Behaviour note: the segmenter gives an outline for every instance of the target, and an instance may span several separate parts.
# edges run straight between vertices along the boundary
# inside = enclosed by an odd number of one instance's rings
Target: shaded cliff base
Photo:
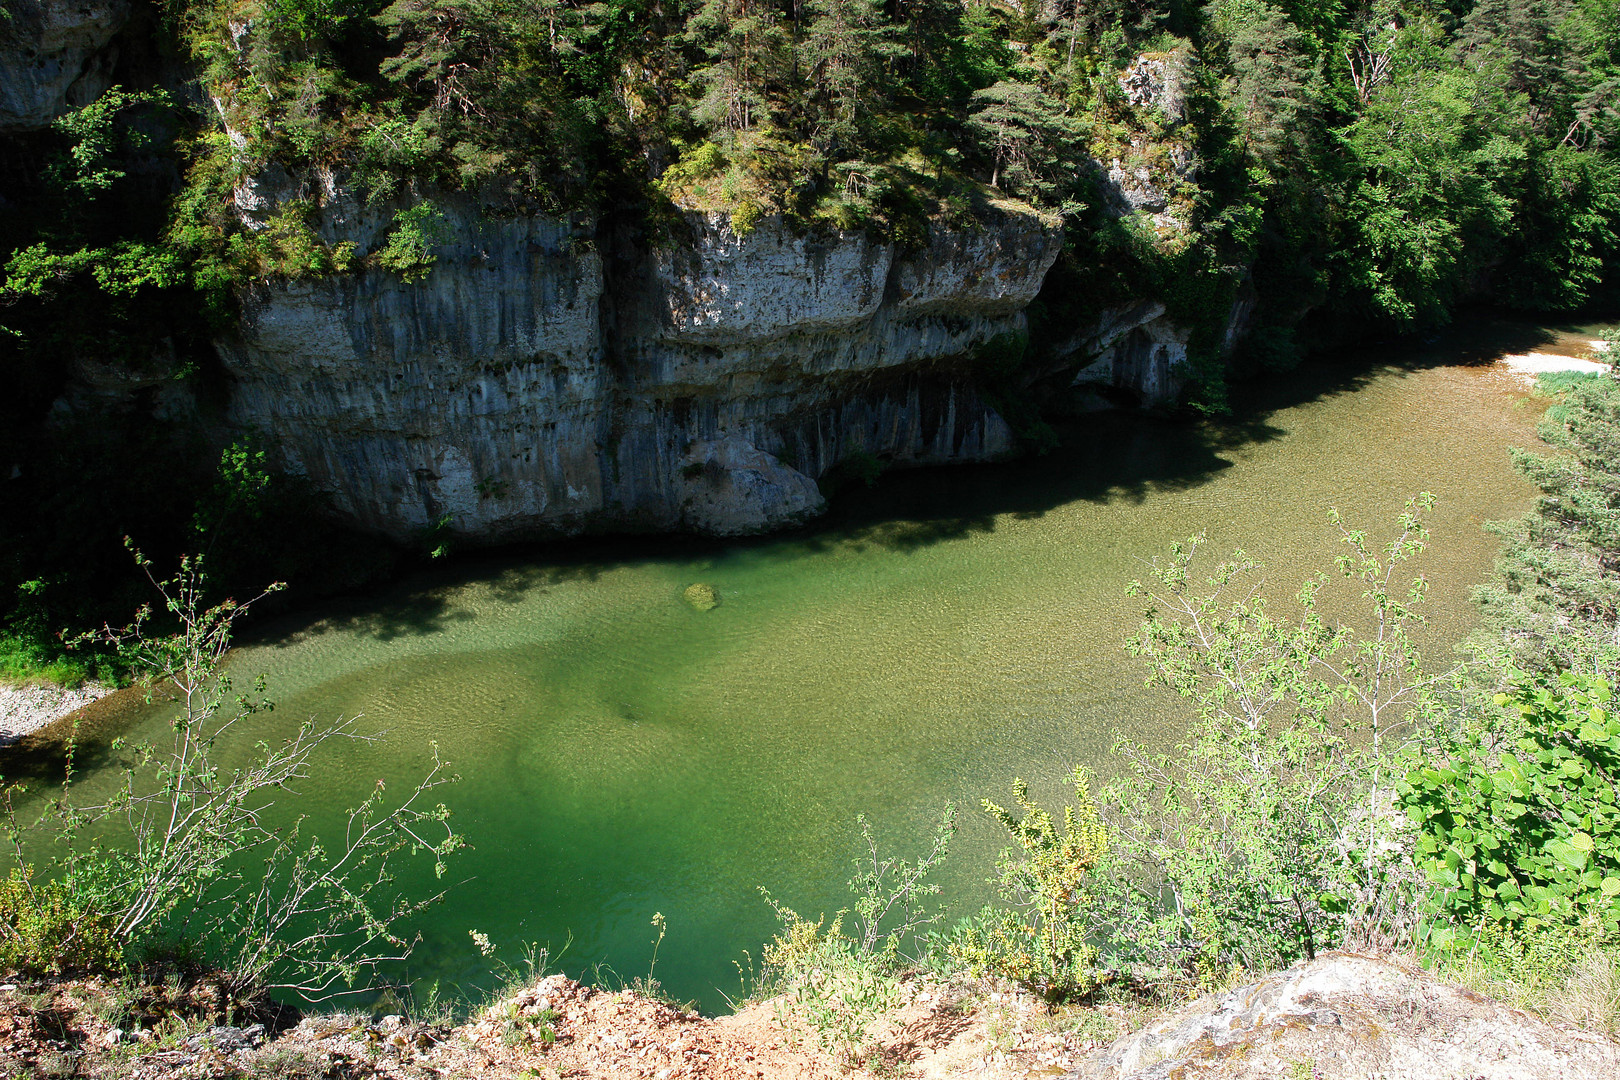
[[[603,991],[555,974],[491,1004],[460,1025],[340,1014],[311,1015],[279,1029],[272,1011],[230,1027],[212,1022],[213,992],[206,980],[181,988],[176,980],[141,986],[89,981],[0,984],[0,1077],[255,1078],[286,1080],[469,1080],[496,1077],[817,1080],[845,1077],[1122,1080],[1301,1078],[1305,1080],[1507,1080],[1524,1077],[1610,1080],[1620,1074],[1620,973],[1610,961],[1575,974],[1562,996],[1538,1016],[1435,978],[1403,958],[1334,953],[1156,1015],[1141,1007],[1114,1005],[1056,1009],[998,983],[913,980],[904,986],[905,1003],[879,1027],[877,1044],[854,1066],[820,1049],[779,999],[754,1004],[732,1016],[706,1019],[629,991]]]

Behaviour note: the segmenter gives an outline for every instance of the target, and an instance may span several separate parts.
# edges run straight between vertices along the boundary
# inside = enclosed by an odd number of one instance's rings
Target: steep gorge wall
[[[446,522],[456,534],[490,540],[610,529],[742,534],[795,524],[822,510],[818,478],[856,454],[904,465],[989,460],[1013,450],[1013,433],[978,391],[971,357],[988,340],[1026,329],[1026,311],[1062,247],[1061,228],[1023,205],[993,203],[969,226],[935,226],[926,244],[905,251],[856,231],[800,235],[773,219],[740,236],[723,217],[689,213],[677,234],[656,245],[591,223],[568,223],[447,200],[449,235],[425,279],[411,283],[364,260],[384,244],[396,207],[367,205],[321,168],[295,178],[271,162],[236,189],[234,211],[248,229],[262,228],[293,199],[314,207],[312,223],[327,244],[354,243],[360,269],[319,279],[263,281],[244,292],[240,327],[216,343],[226,365],[229,427],[256,433],[285,469],[307,476],[353,523],[400,539]],[[36,131],[104,92],[131,33],[132,0],[15,0],[0,31],[0,135]],[[1044,364],[1059,380],[1112,387],[1149,404],[1176,396],[1188,335],[1148,298],[1073,329]],[[1133,143],[1097,167],[1113,212],[1142,216],[1160,231],[1185,229],[1177,187],[1197,171],[1189,152],[1163,154]],[[69,412],[126,407],[157,385],[156,416],[185,421],[189,406],[172,355],[137,373],[81,356],[59,407]],[[1179,125],[1183,57],[1142,59],[1121,84]]]
[[[111,84],[117,50],[113,40],[131,18],[131,0],[5,0],[0,19],[0,134],[36,130],[44,127],[72,108],[95,101]]]
[[[1008,425],[978,397],[964,363],[976,347],[1002,333],[1017,332],[1061,245],[1061,230],[1025,208],[1001,207],[972,230],[938,231],[922,249],[905,253],[855,232],[800,237],[773,219],[739,236],[723,218],[687,215],[688,235],[667,246],[615,251],[607,261],[592,239],[559,222],[532,217],[485,218],[472,206],[450,207],[450,233],[430,274],[415,284],[373,268],[318,280],[269,283],[247,296],[240,333],[219,344],[234,381],[229,415],[236,425],[261,431],[285,464],[331,494],[338,511],[367,527],[401,538],[445,520],[455,533],[486,539],[621,529],[736,534],[791,525],[823,508],[815,478],[856,452],[908,465],[990,459],[1013,449]],[[378,216],[337,196],[321,214],[320,232],[370,248],[381,240]]]

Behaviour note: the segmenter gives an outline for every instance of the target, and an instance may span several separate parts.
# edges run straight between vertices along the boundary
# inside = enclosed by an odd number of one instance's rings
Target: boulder
[[[1124,1037],[1070,1075],[1073,1080],[1163,1080],[1186,1077],[1256,1080],[1293,1076],[1322,1080],[1608,1080],[1620,1075],[1620,1042],[1606,1035],[1558,1026],[1436,979],[1421,970],[1389,958],[1332,952],[1234,990],[1208,995],[1159,1022]]]

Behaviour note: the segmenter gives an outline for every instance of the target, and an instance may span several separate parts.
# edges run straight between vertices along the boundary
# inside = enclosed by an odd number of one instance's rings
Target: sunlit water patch
[[[1528,443],[1539,408],[1513,380],[1477,363],[1494,346],[1449,342],[1398,367],[1308,370],[1243,393],[1238,419],[1197,425],[1120,414],[1077,421],[1061,451],[1001,466],[897,473],[842,500],[830,519],[810,534],[722,545],[650,540],[578,544],[463,564],[259,633],[234,659],[237,671],[266,673],[277,705],[269,727],[356,713],[385,740],[332,755],[304,800],[324,823],[384,777],[397,788],[425,770],[435,742],[464,779],[446,795],[471,848],[454,862],[450,897],[428,917],[410,975],[449,987],[474,985],[485,966],[467,932],[487,933],[510,958],[524,941],[568,947],[561,966],[578,974],[603,964],[626,980],[648,972],[655,910],[669,920],[656,974],[671,992],[717,1010],[739,986],[735,963],[771,933],[758,885],[811,915],[842,908],[860,812],[898,849],[915,850],[946,800],[964,807],[962,831],[945,878],[959,911],[981,902],[1000,837],[976,807],[1021,775],[1047,796],[1075,763],[1104,770],[1116,729],[1169,748],[1187,719],[1179,703],[1143,686],[1143,669],[1121,650],[1141,611],[1122,591],[1169,542],[1202,529],[1218,552],[1240,545],[1268,561],[1275,590],[1291,592],[1307,569],[1327,567],[1336,542],[1324,519],[1330,505],[1369,527],[1387,526],[1408,496],[1425,489],[1439,496],[1432,549],[1421,565],[1433,585],[1427,644],[1443,656],[1473,621],[1467,592],[1489,570],[1495,543],[1480,525],[1527,509],[1532,492],[1509,468],[1506,446]],[[715,587],[720,606],[698,612],[681,595],[695,581]]]

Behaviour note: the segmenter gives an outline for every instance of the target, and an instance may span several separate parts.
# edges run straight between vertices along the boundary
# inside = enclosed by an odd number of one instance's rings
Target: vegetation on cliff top
[[[346,273],[369,265],[413,279],[433,272],[438,200],[458,192],[492,212],[546,212],[661,233],[677,206],[728,210],[739,230],[769,213],[803,227],[867,228],[909,245],[934,223],[970,225],[987,199],[1016,198],[1063,215],[1069,242],[1032,314],[1031,358],[1114,303],[1157,296],[1190,331],[1191,394],[1219,408],[1227,316],[1238,295],[1258,297],[1244,351],[1248,363],[1286,367],[1309,345],[1350,334],[1431,327],[1469,296],[1535,309],[1569,308],[1596,295],[1615,257],[1620,198],[1612,88],[1620,77],[1620,23],[1607,0],[1468,3],[1230,0],[1204,2],[858,0],[147,0],[114,88],[43,132],[7,137],[0,192],[0,365],[12,390],[0,405],[0,463],[17,474],[7,497],[40,508],[0,524],[4,619],[92,622],[127,608],[129,595],[111,596],[124,533],[171,554],[196,545],[171,533],[216,483],[197,417],[218,408],[225,379],[210,341],[230,325],[239,289],[258,280]],[[342,573],[270,564],[263,548],[294,552],[296,535],[320,533],[314,502],[277,479],[285,507],[302,506],[281,544],[214,542],[219,580],[236,582],[228,561],[252,566],[248,580],[363,577],[376,554],[356,550]],[[329,180],[371,201],[392,225],[370,251],[317,231],[315,211]],[[166,426],[77,401],[72,415],[44,421],[69,384],[173,397]],[[72,568],[52,554],[58,529],[94,541],[90,568]],[[250,228],[240,208],[268,194]]]

